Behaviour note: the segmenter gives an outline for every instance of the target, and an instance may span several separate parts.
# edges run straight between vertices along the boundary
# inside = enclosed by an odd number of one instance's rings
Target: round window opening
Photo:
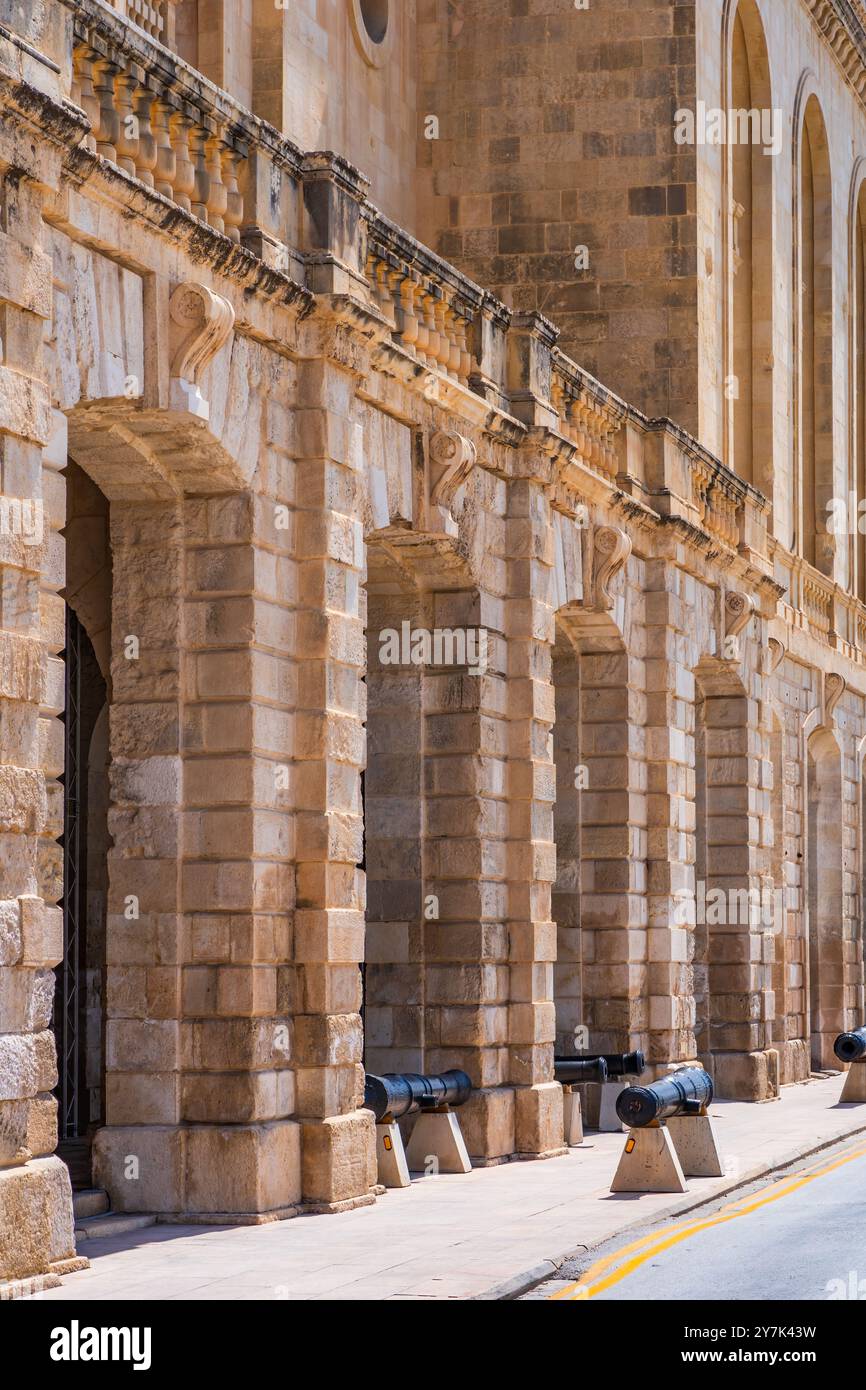
[[[361,15],[367,34],[372,42],[378,45],[384,42],[387,33],[389,21],[389,0],[360,0]]]

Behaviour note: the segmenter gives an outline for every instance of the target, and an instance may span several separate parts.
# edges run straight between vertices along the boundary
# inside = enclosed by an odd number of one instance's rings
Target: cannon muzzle
[[[378,1123],[387,1114],[395,1119],[418,1110],[429,1110],[441,1105],[458,1106],[468,1101],[472,1088],[471,1080],[464,1071],[451,1070],[441,1074],[426,1075],[414,1074],[386,1074],[382,1076],[366,1074],[364,1106],[373,1111]]]
[[[608,1077],[608,1069],[605,1057],[557,1057],[554,1061],[555,1080],[564,1085],[572,1085],[585,1082],[594,1082],[605,1083]]]
[[[848,1063],[858,1061],[866,1056],[866,1027],[840,1034],[836,1039],[834,1046],[834,1053],[840,1061]]]
[[[696,1114],[710,1104],[713,1098],[713,1085],[711,1077],[701,1068],[684,1068],[650,1085],[627,1087],[616,1100],[616,1112],[621,1121],[632,1128],[640,1128],[659,1121],[679,1115]]]

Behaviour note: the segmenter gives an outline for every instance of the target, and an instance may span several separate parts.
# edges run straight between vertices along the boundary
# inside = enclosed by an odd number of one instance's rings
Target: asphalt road
[[[676,1219],[629,1231],[564,1266],[559,1274],[523,1297],[529,1299],[627,1301],[705,1300],[712,1301],[767,1300],[792,1301],[866,1300],[866,1138],[859,1136],[828,1149],[801,1164]]]

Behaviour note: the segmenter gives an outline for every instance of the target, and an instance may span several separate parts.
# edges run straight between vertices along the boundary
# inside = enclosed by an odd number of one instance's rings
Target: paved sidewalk
[[[645,1219],[687,1209],[855,1132],[866,1130],[866,1106],[838,1106],[842,1077],[785,1088],[780,1101],[763,1104],[715,1102],[711,1109],[726,1170],[725,1179],[689,1179],[689,1195],[610,1195],[609,1185],[625,1140],[621,1134],[589,1135],[583,1147],[544,1162],[516,1162],[464,1175],[420,1178],[407,1190],[389,1192],[374,1205],[341,1215],[307,1216],[259,1227],[156,1226],[122,1237],[86,1243],[91,1269],[66,1277],[62,1286],[39,1295],[44,1300],[178,1300],[489,1299],[513,1296],[554,1271],[566,1256]]]

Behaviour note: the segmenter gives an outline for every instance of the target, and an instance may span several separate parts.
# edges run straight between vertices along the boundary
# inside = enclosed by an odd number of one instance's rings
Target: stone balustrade
[[[403,348],[429,371],[440,373],[468,388],[476,363],[473,358],[475,324],[483,299],[482,291],[453,268],[377,213],[368,223],[368,253],[366,270],[372,296],[385,317],[393,326],[395,337]]]
[[[743,504],[743,489],[735,475],[718,463],[696,458],[691,461],[691,477],[692,497],[699,511],[702,526],[710,534],[732,548],[736,548],[740,538],[740,515]]]
[[[627,413],[627,407],[561,353],[555,350],[552,373],[551,399],[560,421],[561,433],[578,448],[582,461],[612,481],[615,477],[619,466],[615,438]]]
[[[266,263],[304,281],[295,240],[286,243],[287,229],[298,227],[302,180],[302,155],[298,148],[169,50],[173,24],[171,1],[126,0],[125,12],[100,0],[78,0],[75,11],[71,98],[86,114],[93,127],[81,144],[145,187],[152,189],[232,241],[244,245]]]
[[[173,47],[175,39],[175,6],[178,0],[125,0],[126,17],[155,39],[168,47]],[[123,13],[124,0],[114,0],[114,8]]]
[[[245,208],[238,184],[238,166],[247,149],[217,113],[187,103],[154,73],[105,42],[103,36],[83,24],[76,26],[72,99],[85,110],[93,129],[86,139],[88,148],[238,243]]]

